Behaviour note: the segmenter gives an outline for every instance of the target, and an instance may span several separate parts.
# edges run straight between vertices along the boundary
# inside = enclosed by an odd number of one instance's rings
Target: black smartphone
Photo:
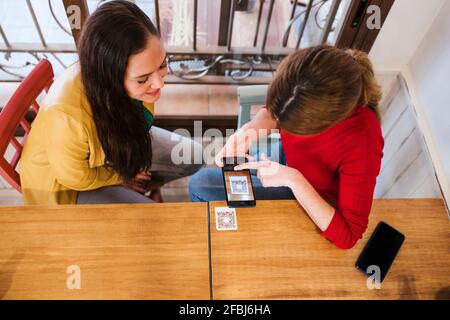
[[[150,171],[151,175],[151,181],[163,183],[167,182],[165,181],[167,176],[170,175],[170,171],[168,174],[164,174],[167,172],[157,171]]]
[[[388,271],[392,264],[405,239],[404,235],[386,223],[384,222],[380,222],[369,239],[356,262],[356,268],[368,276],[372,276],[377,267],[379,268],[380,276],[379,282],[381,283],[387,275]]]
[[[254,192],[250,172],[248,169],[236,171],[233,169],[237,165],[247,162],[247,158],[243,157],[228,157],[222,159],[224,165],[222,168],[223,177],[227,202],[228,207],[252,207],[256,205],[256,201],[254,196]]]

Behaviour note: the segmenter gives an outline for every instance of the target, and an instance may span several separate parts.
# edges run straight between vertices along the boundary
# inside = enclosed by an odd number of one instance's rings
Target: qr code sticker
[[[218,231],[231,230],[237,230],[237,226],[236,211],[234,208],[224,207],[216,207],[215,209],[216,223],[216,228]]]
[[[243,176],[231,176],[229,177],[230,183],[231,194],[243,194],[245,195],[249,193],[248,188],[248,184],[247,177]]]

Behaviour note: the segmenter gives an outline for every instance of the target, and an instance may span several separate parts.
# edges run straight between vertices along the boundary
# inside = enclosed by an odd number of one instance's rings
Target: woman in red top
[[[377,175],[379,174],[384,143],[381,131],[378,104],[381,97],[380,88],[376,82],[370,61],[364,52],[353,50],[344,50],[328,46],[316,46],[295,52],[283,60],[268,90],[267,106],[259,111],[253,120],[248,123],[231,136],[224,148],[217,154],[216,161],[220,167],[222,157],[237,156],[257,139],[261,138],[260,129],[280,129],[282,148],[286,157],[287,166],[262,156],[262,160],[239,165],[235,169],[256,169],[260,184],[268,190],[287,187],[322,232],[323,236],[340,248],[351,248],[361,238],[367,227]],[[196,178],[206,174],[200,172],[191,179],[190,185],[196,184]],[[280,198],[269,194],[265,199]],[[195,187],[190,196],[195,200]]]

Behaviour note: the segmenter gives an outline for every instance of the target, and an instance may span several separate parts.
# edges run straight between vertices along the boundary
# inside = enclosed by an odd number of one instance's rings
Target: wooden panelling
[[[404,86],[401,76],[394,73],[383,73],[376,76],[383,90],[383,99],[380,106],[382,117],[382,128],[385,145],[383,152],[382,168],[377,180],[377,184],[374,195],[375,198],[410,198],[433,197],[441,197],[440,189],[436,179],[434,169],[413,109],[408,92]]]
[[[412,197],[416,194],[418,194],[426,198],[430,198],[434,197],[438,194],[440,194],[439,186],[438,186],[436,182],[436,177],[433,175],[429,175],[431,176],[426,176],[424,180],[408,195],[408,197]]]

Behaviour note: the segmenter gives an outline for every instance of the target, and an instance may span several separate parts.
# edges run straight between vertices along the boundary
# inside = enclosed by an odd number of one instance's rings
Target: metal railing
[[[245,47],[232,46],[232,41],[236,36],[233,32],[235,25],[235,14],[239,8],[251,5],[252,0],[220,0],[220,19],[216,26],[219,30],[217,45],[200,46],[198,39],[199,30],[198,15],[200,9],[200,0],[192,0],[192,46],[181,45],[165,46],[170,59],[170,73],[167,79],[167,83],[246,83],[250,84],[267,83],[270,79],[279,62],[287,55],[299,48],[306,35],[306,30],[315,9],[315,27],[320,34],[318,43],[326,43],[331,32],[337,31],[333,29],[342,0],[306,0],[306,3],[295,0],[291,0],[290,19],[281,38],[281,45],[268,46],[270,28],[273,27],[275,5],[287,5],[283,0],[259,0],[257,17],[252,44]],[[24,0],[32,18],[35,29],[39,37],[39,42],[26,44],[11,42],[0,21],[0,35],[4,42],[0,44],[0,53],[4,55],[8,63],[0,63],[0,70],[10,78],[3,80],[0,72],[0,81],[20,81],[23,77],[25,67],[36,64],[40,59],[51,56],[51,60],[56,60],[61,67],[67,67],[59,55],[68,53],[76,54],[76,40],[72,43],[52,43],[46,40],[32,4],[31,0]],[[152,14],[158,29],[164,35],[162,20],[168,17],[160,17],[162,0],[154,0]],[[68,30],[58,18],[51,0],[47,1],[52,18],[61,30],[72,37],[73,33]],[[19,53],[27,53],[31,58],[22,64],[15,64],[13,55]],[[324,27],[318,21],[318,16],[325,5],[329,5],[329,10],[324,19]],[[289,45],[289,36],[297,35],[295,45]],[[173,2],[173,5],[186,5],[186,1]],[[260,39],[260,30],[264,24],[262,39]],[[59,0],[63,2],[67,11],[67,1]],[[241,21],[240,28],[247,28],[251,26],[243,26]],[[105,0],[99,0],[97,6],[101,4]],[[39,2],[40,5],[45,4],[44,0]],[[89,12],[83,12],[87,16]]]

